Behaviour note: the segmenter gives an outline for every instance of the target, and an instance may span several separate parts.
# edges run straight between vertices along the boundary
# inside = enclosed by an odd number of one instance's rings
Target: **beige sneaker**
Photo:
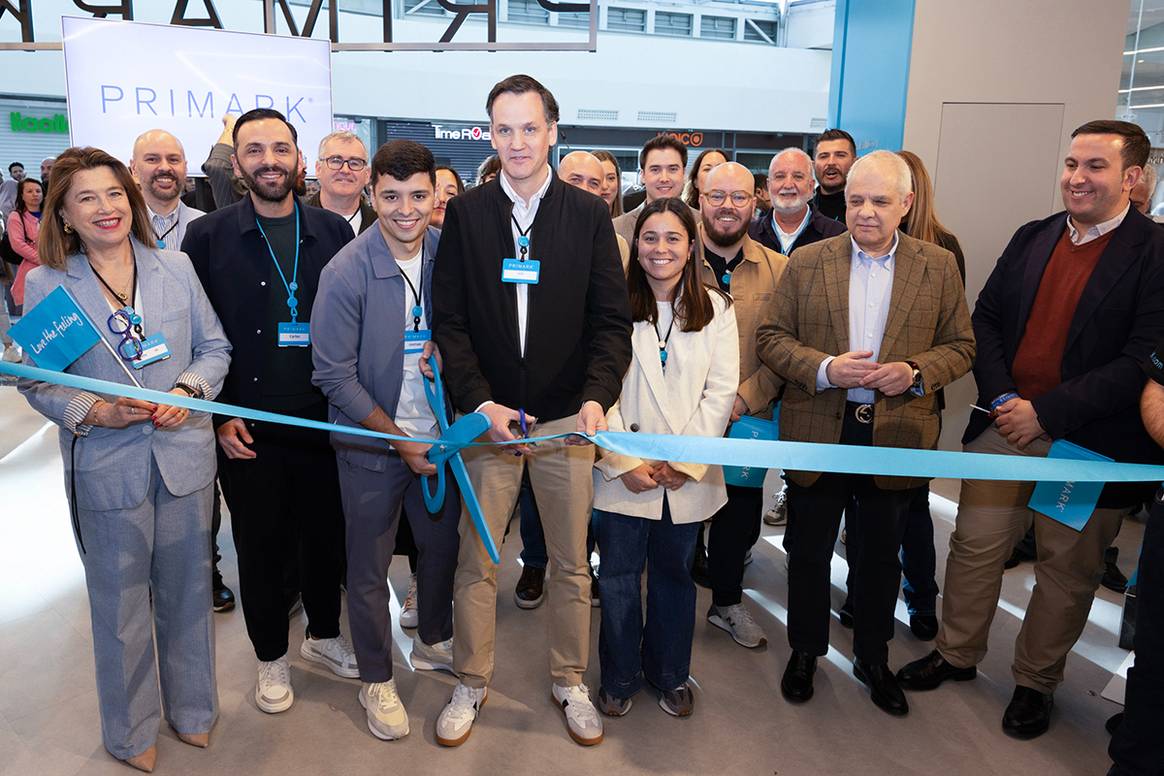
[[[382,740],[397,740],[409,734],[409,720],[403,704],[399,697],[394,679],[383,682],[362,684],[358,694],[359,703],[366,710],[367,724],[370,731],[374,736]]]

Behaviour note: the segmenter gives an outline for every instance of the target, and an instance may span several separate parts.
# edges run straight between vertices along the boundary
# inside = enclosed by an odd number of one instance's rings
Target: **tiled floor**
[[[850,671],[851,633],[833,622],[831,654],[821,663],[814,700],[797,708],[783,701],[777,688],[787,654],[785,634],[786,579],[780,529],[765,528],[745,580],[747,600],[771,642],[756,652],[742,649],[703,619],[710,595],[700,590],[693,659],[698,705],[691,719],[672,720],[642,693],[629,717],[606,721],[606,742],[584,750],[567,739],[561,715],[550,701],[544,635],[546,610],[520,611],[510,596],[518,575],[516,538],[505,545],[498,616],[499,661],[489,700],[469,742],[451,751],[435,745],[433,726],[454,682],[447,674],[413,673],[407,665],[408,635],[398,630],[397,681],[412,722],[412,735],[400,742],[382,743],[368,733],[356,696],[358,685],[292,659],[297,704],[287,713],[268,717],[253,702],[254,662],[240,610],[217,616],[217,674],[221,713],[209,750],[183,746],[167,728],[160,734],[158,774],[187,774],[549,774],[855,774],[1103,774],[1107,769],[1105,719],[1118,709],[1097,696],[1126,654],[1115,646],[1120,601],[1102,589],[1080,643],[1068,661],[1067,683],[1057,693],[1053,730],[1033,742],[1018,742],[1002,734],[998,721],[1013,689],[1009,668],[1013,642],[1033,581],[1029,564],[1008,572],[987,658],[977,681],[910,696],[911,715],[897,720],[877,710]],[[69,525],[55,431],[45,427],[11,388],[0,387],[0,775],[129,774],[102,749],[96,703],[87,603],[81,569]],[[894,668],[930,650],[909,635],[904,609],[899,604],[899,628],[890,653]],[[940,582],[954,505],[934,497]],[[1118,539],[1125,571],[1138,548],[1143,526],[1129,521]],[[227,524],[222,533],[224,576],[237,591],[233,546]],[[840,557],[834,565],[834,603],[840,604],[846,567]],[[407,580],[405,563],[396,565],[390,577],[396,590]],[[304,622],[297,621],[292,628],[292,654],[296,656]],[[598,672],[595,646],[587,681],[595,688]],[[594,610],[593,640],[596,645],[599,614]]]

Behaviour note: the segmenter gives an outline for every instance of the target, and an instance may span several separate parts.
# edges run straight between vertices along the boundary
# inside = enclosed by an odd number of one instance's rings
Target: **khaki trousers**
[[[991,624],[998,605],[1005,562],[1033,522],[1037,546],[1034,587],[1016,644],[1012,672],[1015,684],[1051,694],[1062,681],[1066,658],[1085,626],[1104,565],[1103,554],[1118,533],[1125,510],[1097,508],[1081,533],[1025,507],[1035,486],[1033,482],[962,481],[955,531],[951,537],[943,592],[942,623],[935,647],[948,662],[957,667],[975,666],[985,657]],[[1022,451],[1009,443],[993,425],[963,448],[968,452],[1046,457],[1050,444],[1038,439]]]
[[[485,518],[495,542],[500,544],[517,500],[524,468],[528,467],[530,480],[542,520],[549,560],[546,607],[549,615],[550,674],[555,684],[567,686],[580,684],[588,661],[591,616],[589,568],[586,547],[587,530],[593,503],[593,480],[594,446],[567,446],[563,440],[539,444],[529,456],[517,457],[507,448],[488,447],[466,448],[462,453]],[[476,532],[466,509],[460,523],[461,542],[454,586],[454,667],[464,684],[477,689],[489,685],[495,662],[497,570]],[[577,415],[536,425],[534,436],[576,431]],[[528,661],[528,652],[513,658]]]

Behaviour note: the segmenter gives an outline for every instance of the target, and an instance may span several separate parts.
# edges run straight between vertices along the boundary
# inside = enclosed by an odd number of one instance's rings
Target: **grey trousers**
[[[107,750],[118,760],[136,756],[155,744],[163,706],[166,720],[178,733],[209,733],[217,716],[211,588],[210,535],[212,484],[187,496],[176,497],[168,492],[151,456],[151,477],[144,502],[126,510],[95,511],[78,508],[78,518],[85,551],[81,556],[89,595],[103,742]]]
[[[347,604],[351,635],[362,681],[370,683],[387,681],[393,677],[393,638],[386,578],[393,554],[402,507],[418,549],[417,586],[419,616],[418,635],[425,644],[434,644],[453,637],[452,599],[459,544],[460,497],[453,478],[449,475],[444,504],[439,515],[428,514],[421,492],[422,482],[397,455],[388,455],[384,472],[377,472],[337,459],[346,530],[347,564]]]

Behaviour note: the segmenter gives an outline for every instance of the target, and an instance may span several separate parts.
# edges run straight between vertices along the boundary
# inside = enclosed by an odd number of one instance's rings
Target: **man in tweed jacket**
[[[756,341],[760,357],[786,384],[780,423],[783,440],[933,449],[940,433],[936,391],[970,371],[976,349],[963,287],[952,253],[896,231],[913,202],[909,170],[896,154],[876,151],[857,161],[846,185],[848,233],[801,248],[790,260],[776,291],[775,304]],[[911,489],[925,482],[921,479],[788,471],[789,520],[784,545],[789,557],[788,635],[792,652],[781,686],[787,699],[799,703],[811,698],[816,658],[828,652],[830,561],[842,514],[852,498],[859,504],[860,515],[848,527],[849,542],[861,561],[854,566],[854,674],[869,686],[874,703],[892,715],[908,713],[905,697],[888,666],[888,643],[894,632],[894,610],[901,571],[898,556]]]

